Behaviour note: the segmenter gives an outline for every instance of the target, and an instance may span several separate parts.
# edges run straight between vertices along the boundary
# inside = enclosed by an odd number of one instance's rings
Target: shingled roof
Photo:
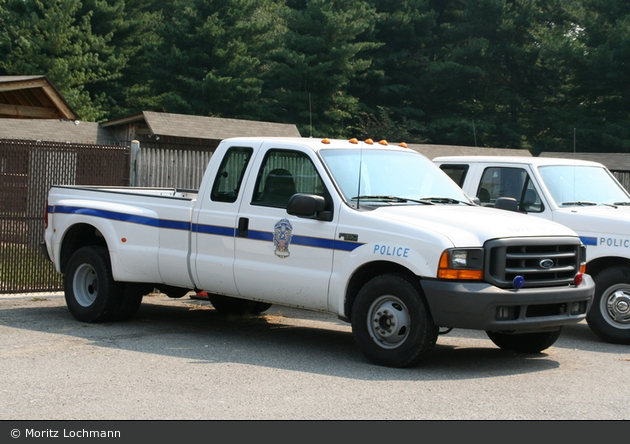
[[[576,159],[592,161],[598,162],[605,165],[610,171],[630,171],[630,153],[585,153],[579,152],[575,153],[569,152],[542,152],[539,157],[552,157]]]
[[[408,147],[423,154],[431,160],[438,156],[461,155],[477,155],[510,156],[526,156],[531,157],[532,155],[529,150],[523,149],[497,148],[476,147],[464,146],[441,145],[425,144],[408,144]]]
[[[145,111],[139,114],[103,123],[102,126],[106,128],[137,121],[144,121],[154,135],[204,139],[221,140],[232,137],[246,136],[279,137],[301,137],[295,124],[287,124],[257,121],[189,115]]]
[[[114,137],[107,129],[100,127],[99,123],[75,120],[61,119],[20,119],[2,118],[0,121],[0,139],[44,140],[54,142],[64,142],[94,144],[108,144],[116,142]]]

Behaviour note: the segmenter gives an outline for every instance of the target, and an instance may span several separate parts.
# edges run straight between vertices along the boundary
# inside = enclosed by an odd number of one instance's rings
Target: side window
[[[469,168],[468,165],[454,165],[444,164],[440,166],[440,170],[441,169],[454,181],[462,188],[467,173]]]
[[[253,149],[245,147],[236,147],[228,149],[223,159],[212,187],[211,196],[211,200],[221,202],[227,202],[231,203],[236,201],[248,163],[253,153]]]
[[[493,206],[497,199],[501,197],[510,197],[515,199],[519,204],[519,209],[523,211],[532,212],[542,212],[544,209],[542,202],[531,181],[526,171],[520,168],[490,167],[484,170],[477,193],[477,197],[479,197],[481,205],[486,206]]]
[[[525,188],[521,206],[522,210],[529,212],[541,212],[544,210],[544,206],[541,200],[539,195],[533,185],[530,179],[527,180],[527,185]]]
[[[304,193],[322,195],[330,202],[324,185],[311,160],[306,154],[295,151],[272,149],[267,153],[259,171],[252,201],[253,205],[267,206],[285,208],[291,196],[296,193]]]

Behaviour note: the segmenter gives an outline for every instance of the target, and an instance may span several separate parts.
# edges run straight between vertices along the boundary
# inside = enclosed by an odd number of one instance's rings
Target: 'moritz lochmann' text
[[[88,430],[84,429],[72,430],[65,429],[61,430],[46,429],[42,430],[30,429],[25,429],[25,437],[38,438],[56,438],[60,437],[67,438],[121,438],[121,432],[111,430],[107,431],[103,430]]]

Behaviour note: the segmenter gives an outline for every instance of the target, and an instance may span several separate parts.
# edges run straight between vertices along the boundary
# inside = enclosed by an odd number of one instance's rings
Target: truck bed
[[[195,201],[198,195],[198,190],[173,188],[137,187],[119,187],[97,186],[84,186],[62,185],[57,185],[56,188],[69,188],[77,190],[82,190],[98,192],[127,194],[132,195],[147,196],[166,197],[190,200]]]

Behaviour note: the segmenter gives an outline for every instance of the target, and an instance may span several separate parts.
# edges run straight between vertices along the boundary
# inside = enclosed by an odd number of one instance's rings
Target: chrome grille
[[[545,286],[560,286],[572,284],[574,277],[579,271],[584,251],[579,239],[569,237],[560,239],[556,238],[516,238],[495,240],[487,242],[485,246],[486,256],[485,273],[488,281],[501,288],[513,288],[512,282],[516,276],[522,276],[524,280],[524,288],[529,288]]]

